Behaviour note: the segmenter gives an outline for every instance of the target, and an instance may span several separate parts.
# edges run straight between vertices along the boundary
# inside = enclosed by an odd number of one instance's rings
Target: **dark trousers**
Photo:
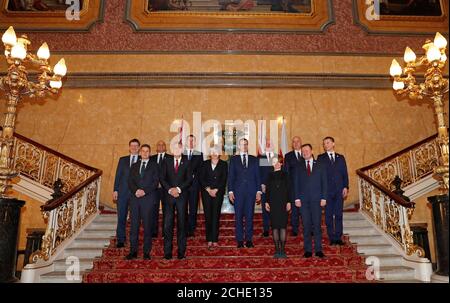
[[[173,238],[173,234],[175,211],[176,209],[177,217],[177,236],[178,256],[185,256],[186,246],[186,233],[185,228],[186,220],[186,200],[185,196],[181,195],[177,198],[173,198],[170,194],[165,201],[166,206],[164,218],[164,256],[172,256],[173,244],[172,245]]]
[[[312,240],[311,231],[313,231],[314,236],[314,240],[315,252],[319,252],[322,251],[322,247],[321,220],[322,210],[320,205],[320,201],[307,201],[302,200],[300,210],[302,218],[303,224],[304,248],[305,252],[312,252]]]
[[[330,241],[336,241],[341,239],[343,232],[343,202],[342,193],[336,193],[334,194],[328,195],[327,203],[325,209],[325,216],[327,229],[327,233]]]
[[[130,252],[134,253],[138,251],[138,247],[139,229],[141,221],[142,221],[144,229],[144,238],[143,253],[150,253],[152,246],[151,228],[152,224],[152,220],[151,216],[152,212],[155,207],[155,202],[154,197],[150,196],[145,196],[141,198],[134,197],[130,199],[130,217],[131,221],[130,228]]]
[[[199,199],[199,184],[197,179],[195,178],[191,186],[188,191],[188,216],[187,225],[188,223],[187,229],[189,232],[193,232],[196,230],[197,222],[198,203]]]
[[[299,229],[300,217],[300,208],[295,206],[294,202],[293,204],[292,202],[291,213],[291,221],[292,231],[296,233],[298,233]]]
[[[263,230],[264,232],[268,232],[270,228],[270,216],[269,212],[265,209],[266,198],[266,194],[264,192],[261,197],[262,212],[263,224]]]
[[[221,211],[222,203],[223,205],[224,193],[222,192],[218,192],[215,198],[210,196],[206,190],[202,190],[202,201],[204,212],[205,218],[206,240],[208,242],[218,242],[219,231],[219,227]]]
[[[155,193],[155,206],[152,213],[152,234],[158,235],[159,225],[159,216],[160,202],[161,202],[163,195],[163,190],[162,188],[158,188]],[[164,206],[164,205],[163,201],[161,204]]]
[[[128,193],[118,197],[117,206],[117,216],[118,218],[116,232],[117,242],[120,243],[124,243],[126,239],[126,230],[127,218],[129,206],[130,194]]]
[[[244,241],[244,217],[245,219],[245,241],[252,241],[253,233],[253,220],[256,194],[252,194],[245,192],[241,193],[235,193],[235,201],[234,205],[235,213],[235,218],[236,240],[239,242]]]

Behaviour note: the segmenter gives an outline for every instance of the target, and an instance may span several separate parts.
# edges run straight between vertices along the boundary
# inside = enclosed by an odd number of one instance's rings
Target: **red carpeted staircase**
[[[365,277],[366,269],[364,262],[364,257],[358,254],[355,245],[349,243],[348,238],[344,237],[346,246],[330,246],[326,234],[324,225],[322,226],[323,234],[323,251],[327,258],[321,259],[315,257],[307,259],[303,258],[303,237],[300,235],[296,237],[291,236],[289,231],[286,246],[287,259],[273,259],[274,247],[271,237],[267,238],[262,238],[262,219],[261,214],[255,214],[254,225],[254,248],[237,248],[234,236],[234,215],[224,214],[221,218],[221,224],[219,240],[219,247],[209,251],[206,245],[203,215],[199,215],[198,229],[194,238],[188,238],[186,259],[182,260],[176,259],[176,231],[174,238],[174,260],[163,260],[163,240],[160,233],[159,237],[153,239],[152,260],[142,260],[142,229],[140,237],[141,249],[136,260],[124,260],[125,255],[129,253],[129,247],[119,249],[115,247],[116,240],[112,239],[109,247],[104,249],[102,257],[95,260],[92,269],[83,276],[83,282],[88,283],[126,282],[137,283],[151,283],[155,282],[174,283],[233,282],[368,282]]]

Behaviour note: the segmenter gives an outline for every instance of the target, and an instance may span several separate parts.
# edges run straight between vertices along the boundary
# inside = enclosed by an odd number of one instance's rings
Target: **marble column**
[[[20,219],[21,208],[25,203],[25,201],[15,199],[1,198],[0,201],[0,282],[14,282],[18,279],[15,276],[18,239],[18,234]]]
[[[449,197],[448,195],[437,195],[428,197],[429,204],[430,202],[432,206],[432,217],[434,229],[434,234],[436,251],[437,267],[435,274],[444,276],[448,276],[449,265],[448,261],[449,261],[449,213],[448,211]]]

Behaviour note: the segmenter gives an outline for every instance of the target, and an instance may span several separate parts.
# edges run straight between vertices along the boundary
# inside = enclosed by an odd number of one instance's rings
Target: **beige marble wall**
[[[57,100],[49,99],[44,102],[22,103],[17,120],[17,132],[83,162],[103,170],[101,202],[112,206],[111,195],[115,171],[118,158],[126,153],[129,139],[135,137],[154,146],[158,139],[169,140],[174,134],[169,132],[170,122],[182,116],[192,125],[192,111],[201,111],[203,120],[216,119],[223,122],[227,119],[275,119],[282,115],[287,119],[288,136],[301,135],[304,143],[311,142],[316,153],[321,152],[321,138],[330,135],[336,137],[337,151],[346,155],[350,176],[350,202],[358,199],[355,169],[370,164],[435,133],[433,111],[425,105],[411,104],[407,101],[398,101],[393,95],[391,90],[345,89],[162,89],[131,89],[64,89]]]

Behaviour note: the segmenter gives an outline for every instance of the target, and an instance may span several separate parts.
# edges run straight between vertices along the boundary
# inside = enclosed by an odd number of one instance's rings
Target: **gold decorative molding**
[[[331,0],[312,0],[312,11],[308,13],[238,12],[230,12],[168,11],[152,12],[148,10],[148,0],[127,0],[127,4],[125,18],[133,27],[135,31],[176,31],[185,32],[208,31],[219,31],[276,32],[323,32],[328,25],[334,23],[334,16],[332,2]]]
[[[68,20],[66,17],[66,12],[62,10],[60,11],[12,11],[8,10],[8,4],[9,0],[0,0],[0,28],[6,28],[13,24],[15,29],[23,31],[89,31],[95,23],[103,21],[104,0],[84,0],[79,15],[79,20]]]
[[[442,12],[442,16],[417,16],[383,15],[379,16],[379,20],[367,20],[366,13],[369,6],[366,0],[353,0],[353,11],[354,23],[362,27],[367,32],[371,34],[392,34],[405,35],[412,34],[417,35],[428,34],[437,32],[448,33],[448,0],[439,0],[441,5]]]

